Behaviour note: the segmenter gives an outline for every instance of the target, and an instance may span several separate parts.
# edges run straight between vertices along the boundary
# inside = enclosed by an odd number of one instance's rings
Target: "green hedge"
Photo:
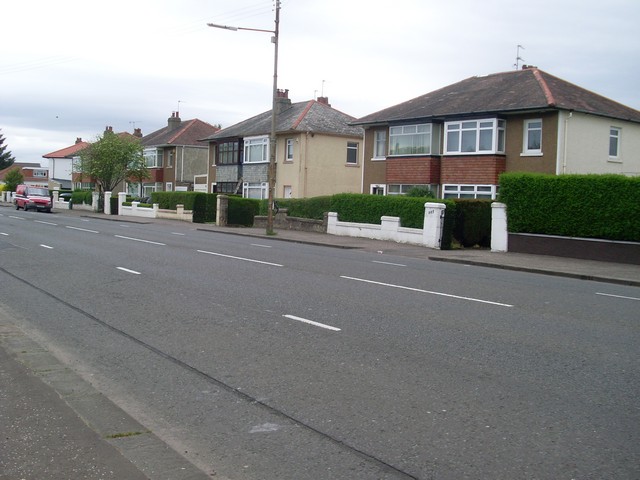
[[[515,233],[529,233],[629,241],[640,241],[640,177],[628,177],[620,175],[562,175],[558,176],[537,174],[505,173],[500,176],[500,189],[499,200],[507,205],[509,231]]]
[[[252,226],[254,222],[254,217],[260,213],[261,200],[244,198],[237,196],[229,195],[228,210],[228,219],[227,221],[229,225],[233,225]]]
[[[322,220],[324,213],[329,211],[330,208],[331,196],[321,196],[305,199],[276,199],[278,209],[287,209],[289,216],[303,218]],[[267,216],[268,201],[263,199],[260,203],[259,215]]]
[[[71,199],[72,203],[78,205],[82,204],[91,205],[93,200],[92,197],[93,191],[89,190],[75,190],[72,194]]]
[[[456,206],[455,223],[453,231],[453,237],[464,247],[472,247],[477,245],[486,248],[490,247],[491,241],[491,221],[492,209],[491,204],[494,200],[454,199]]]
[[[343,221],[360,223],[381,224],[381,216],[388,216],[400,217],[401,226],[411,228],[423,228],[424,218],[424,204],[429,199],[414,197],[373,195],[369,194],[336,194],[331,197],[330,211],[338,213],[339,220]]]
[[[197,195],[202,194],[202,192],[166,192],[163,191],[159,192],[151,192],[151,203],[153,204],[158,203],[160,209],[176,210],[177,204],[182,204],[186,210],[193,210],[194,202]]]

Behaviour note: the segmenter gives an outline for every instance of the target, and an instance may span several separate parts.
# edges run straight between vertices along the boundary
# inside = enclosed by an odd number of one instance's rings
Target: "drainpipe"
[[[181,172],[180,181],[183,182],[184,182],[184,161],[185,147],[183,144],[182,148],[181,163]]]
[[[568,142],[569,134],[568,136],[569,130],[569,121],[572,117],[573,112],[571,110],[568,115],[565,119],[564,124],[565,122],[564,129],[564,137],[563,156],[562,169],[561,173],[564,174],[566,173],[567,161]]]

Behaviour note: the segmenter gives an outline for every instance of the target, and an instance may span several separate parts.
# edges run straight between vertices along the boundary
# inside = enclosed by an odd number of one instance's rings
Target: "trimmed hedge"
[[[317,197],[302,199],[277,199],[276,202],[279,209],[287,209],[289,216],[303,218],[322,220],[324,213],[329,211],[330,208],[331,196],[319,196]],[[268,200],[261,200],[259,214],[265,216],[268,214]]]
[[[329,211],[338,213],[338,218],[342,221],[361,223],[381,224],[381,216],[390,216],[399,217],[401,226],[411,228],[423,228],[424,220],[424,205],[427,199],[415,197],[393,196],[386,196],[367,194],[336,194],[331,197]]]
[[[229,225],[253,226],[255,216],[259,214],[262,201],[261,200],[245,198],[238,196],[229,195],[228,210],[228,219],[227,221]]]
[[[81,204],[92,205],[93,200],[92,196],[94,191],[88,190],[76,190],[72,192],[71,200],[73,204],[79,205]]]
[[[529,233],[626,241],[640,241],[640,177],[628,177],[620,175],[562,175],[558,176],[537,174],[505,173],[500,176],[500,189],[499,200],[507,205],[509,231],[515,233]]]
[[[202,194],[202,192],[168,192],[160,191],[160,192],[151,192],[151,203],[153,204],[158,203],[160,209],[176,210],[177,204],[182,204],[186,210],[193,210],[194,202],[197,195]]]
[[[491,244],[491,221],[492,209],[491,204],[494,200],[454,199],[456,206],[455,223],[453,233],[453,237],[464,247],[470,247],[477,246],[488,248]]]

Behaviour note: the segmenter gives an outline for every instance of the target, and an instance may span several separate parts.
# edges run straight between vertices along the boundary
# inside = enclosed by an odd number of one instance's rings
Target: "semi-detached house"
[[[320,97],[315,100],[292,103],[288,96],[288,90],[278,90],[276,100],[276,159],[277,169],[275,191],[275,198],[306,198],[337,193],[359,193],[361,189],[361,150],[363,135],[363,128],[350,125],[354,118],[331,107],[327,97]],[[217,180],[211,187],[212,191],[224,193],[241,193],[244,197],[262,199],[268,196],[268,173],[272,111],[270,110],[224,129],[205,139],[209,143],[210,177]]]
[[[428,186],[443,198],[495,198],[499,188],[499,175],[504,172],[535,172],[551,174],[580,173],[611,173],[640,176],[640,112],[563,80],[531,66],[525,66],[521,70],[470,78],[400,104],[363,117],[352,124],[365,127],[363,193],[386,194],[404,194],[413,186]]]

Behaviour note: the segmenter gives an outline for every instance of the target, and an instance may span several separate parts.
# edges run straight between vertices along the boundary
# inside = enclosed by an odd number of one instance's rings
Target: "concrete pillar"
[[[98,212],[99,210],[99,192],[94,192],[96,191],[92,192],[92,211],[94,212]]]
[[[105,192],[104,197],[104,213],[108,215],[112,214],[111,213],[111,204],[110,199],[111,201],[112,192]]]
[[[336,235],[337,234],[337,230],[338,214],[335,212],[328,212],[327,215],[327,233]]]
[[[228,222],[228,205],[229,197],[225,195],[218,194],[216,198],[217,203],[216,208],[216,226],[226,226]]]
[[[498,202],[494,202],[491,204],[492,208],[491,235],[491,251],[496,252],[508,252],[508,239],[507,216],[506,205]]]
[[[127,193],[125,192],[119,192],[118,195],[118,215],[123,215],[123,211],[122,206],[126,201]]]
[[[424,245],[430,248],[439,249],[441,248],[442,235],[446,205],[443,203],[437,203],[427,202],[425,205],[423,240]]]

